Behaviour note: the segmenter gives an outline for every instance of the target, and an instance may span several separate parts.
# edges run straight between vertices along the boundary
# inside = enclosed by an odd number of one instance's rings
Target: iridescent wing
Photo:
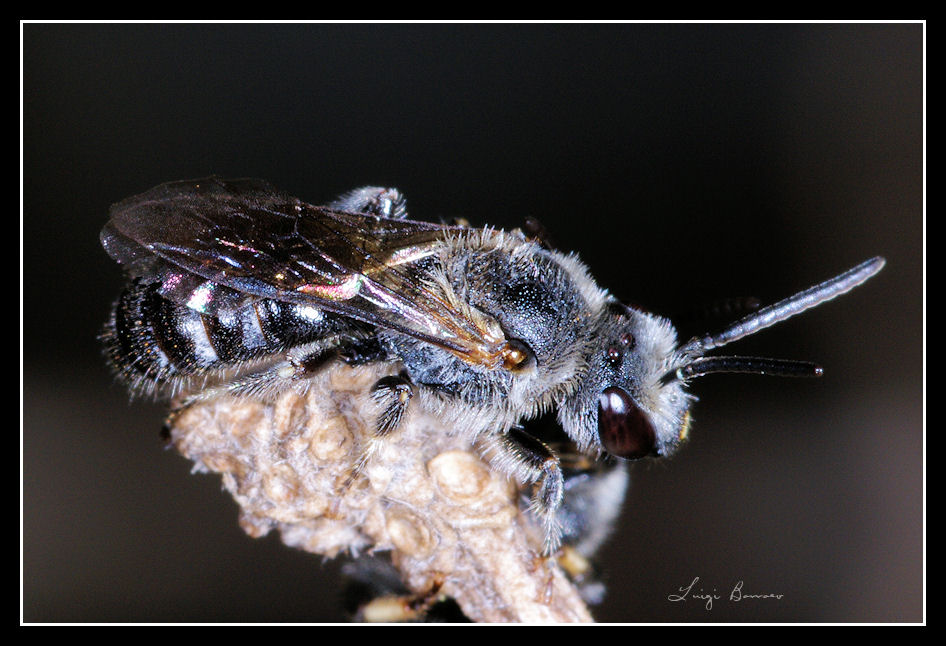
[[[392,329],[446,349],[470,363],[498,367],[507,359],[508,347],[504,335],[458,311],[422,282],[421,263],[442,248],[446,234],[460,230],[444,225],[344,212],[313,206],[281,192],[262,180],[248,179],[229,180],[213,177],[207,179],[167,183],[113,205],[101,237],[104,248],[133,275],[161,283],[160,292],[168,298],[211,315],[261,298],[309,304],[378,326]]]

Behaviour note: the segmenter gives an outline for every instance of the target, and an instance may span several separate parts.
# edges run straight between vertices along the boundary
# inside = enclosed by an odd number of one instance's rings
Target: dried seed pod
[[[222,397],[192,404],[173,418],[170,429],[173,445],[201,470],[222,473],[224,485],[241,507],[241,527],[254,537],[276,529],[288,545],[326,556],[387,551],[407,590],[422,596],[432,590],[454,599],[469,619],[486,622],[591,622],[591,616],[577,591],[556,562],[542,557],[541,534],[519,507],[520,487],[490,467],[467,436],[453,434],[435,417],[412,410],[398,430],[376,446],[373,441],[371,385],[383,376],[376,367],[336,364],[309,380],[304,392],[285,391],[273,399]]]

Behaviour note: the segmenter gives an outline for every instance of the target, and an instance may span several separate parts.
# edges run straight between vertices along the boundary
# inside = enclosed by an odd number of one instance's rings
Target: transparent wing
[[[101,236],[104,248],[134,276],[143,276],[160,283],[163,296],[211,314],[261,298],[306,303],[388,329],[392,329],[444,348],[471,363],[497,366],[506,344],[505,338],[451,306],[422,282],[424,263],[443,246],[446,233],[459,230],[445,225],[349,213],[313,206],[281,192],[262,180],[246,179],[229,180],[215,177],[165,184],[115,204]]]

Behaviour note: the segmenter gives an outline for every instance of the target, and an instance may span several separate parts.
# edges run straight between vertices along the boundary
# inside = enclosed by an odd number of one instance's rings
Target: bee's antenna
[[[755,374],[788,377],[820,377],[824,373],[821,366],[811,362],[756,357],[734,356],[721,356],[719,357],[704,357],[696,359],[688,364],[667,375],[669,379],[682,381],[710,374],[723,373],[734,373]]]
[[[674,381],[683,381],[711,374],[730,373],[753,374],[784,377],[821,377],[824,369],[819,365],[812,362],[758,357],[734,356],[719,356],[717,357],[701,357],[665,374],[661,380],[662,385]]]
[[[777,303],[763,308],[737,321],[719,334],[696,337],[679,349],[682,356],[699,357],[713,349],[734,342],[810,309],[847,292],[864,282],[881,270],[885,264],[885,258],[877,256],[835,277],[796,294]]]

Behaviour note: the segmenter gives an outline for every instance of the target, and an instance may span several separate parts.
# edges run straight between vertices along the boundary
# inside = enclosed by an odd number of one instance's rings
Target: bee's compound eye
[[[628,394],[619,387],[609,387],[603,391],[599,397],[598,418],[598,432],[602,445],[608,453],[626,459],[637,459],[656,454],[656,434],[653,426],[643,411],[639,409]]]

